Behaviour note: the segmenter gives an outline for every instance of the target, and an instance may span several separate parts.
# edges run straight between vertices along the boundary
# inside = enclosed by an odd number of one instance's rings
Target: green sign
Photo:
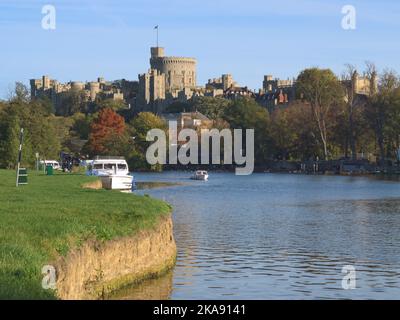
[[[21,185],[28,184],[28,176],[27,169],[25,168],[19,168],[18,173],[18,177],[17,181],[18,185]]]

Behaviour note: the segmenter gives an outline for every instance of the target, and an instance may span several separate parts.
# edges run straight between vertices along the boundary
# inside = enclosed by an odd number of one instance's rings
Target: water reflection
[[[124,288],[119,290],[105,299],[114,300],[169,300],[172,290],[173,274],[174,273],[170,272],[165,275],[159,278],[146,280],[138,285],[128,286]]]
[[[241,177],[230,174],[211,174],[209,182],[189,182],[190,174],[169,172],[161,174],[136,174],[143,181],[154,181],[183,182],[187,185],[147,191],[155,197],[169,201],[174,207],[174,230],[178,248],[178,261],[173,273],[171,292],[165,298],[180,299],[313,299],[319,298],[388,299],[400,298],[400,190],[398,182],[364,178],[261,174],[254,174],[248,177]],[[343,290],[341,286],[343,265],[355,265],[357,272],[357,290]],[[146,297],[135,291],[135,295],[122,295],[131,299]],[[158,292],[151,282],[146,290]],[[145,284],[139,289],[145,292]]]

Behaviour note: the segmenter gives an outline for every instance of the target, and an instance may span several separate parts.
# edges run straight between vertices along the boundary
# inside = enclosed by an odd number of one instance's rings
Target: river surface
[[[167,201],[173,205],[174,232],[178,250],[177,264],[173,271],[162,278],[145,282],[141,285],[119,291],[111,298],[126,299],[360,299],[400,299],[400,183],[363,177],[313,176],[281,174],[255,174],[248,176],[236,176],[230,173],[211,173],[209,182],[189,180],[190,173],[178,172],[134,174],[137,181],[155,181],[185,183],[179,186],[137,191]],[[342,267],[349,265],[355,268],[355,289],[345,290],[342,286],[342,279],[350,273],[342,273]]]

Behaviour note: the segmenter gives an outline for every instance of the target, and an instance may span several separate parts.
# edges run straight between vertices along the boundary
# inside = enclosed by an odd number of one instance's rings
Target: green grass
[[[54,291],[42,289],[41,284],[42,279],[41,268],[55,260],[59,255],[66,255],[69,250],[78,246],[88,239],[96,239],[102,241],[135,234],[139,230],[151,228],[156,224],[160,216],[168,214],[171,210],[170,206],[164,202],[147,197],[121,193],[117,191],[96,190],[82,189],[80,185],[97,179],[76,174],[57,174],[50,176],[29,171],[29,184],[25,186],[15,187],[15,171],[0,170],[0,299],[55,299]]]

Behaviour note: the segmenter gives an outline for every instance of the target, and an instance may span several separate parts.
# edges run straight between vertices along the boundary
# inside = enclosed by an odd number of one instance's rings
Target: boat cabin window
[[[119,170],[126,170],[128,169],[127,164],[121,163],[97,163],[93,165],[93,169],[102,170],[114,170],[114,168],[117,168]]]
[[[105,164],[104,165],[104,169],[109,169],[107,170],[114,169],[115,165],[116,166],[115,164],[107,163]]]

